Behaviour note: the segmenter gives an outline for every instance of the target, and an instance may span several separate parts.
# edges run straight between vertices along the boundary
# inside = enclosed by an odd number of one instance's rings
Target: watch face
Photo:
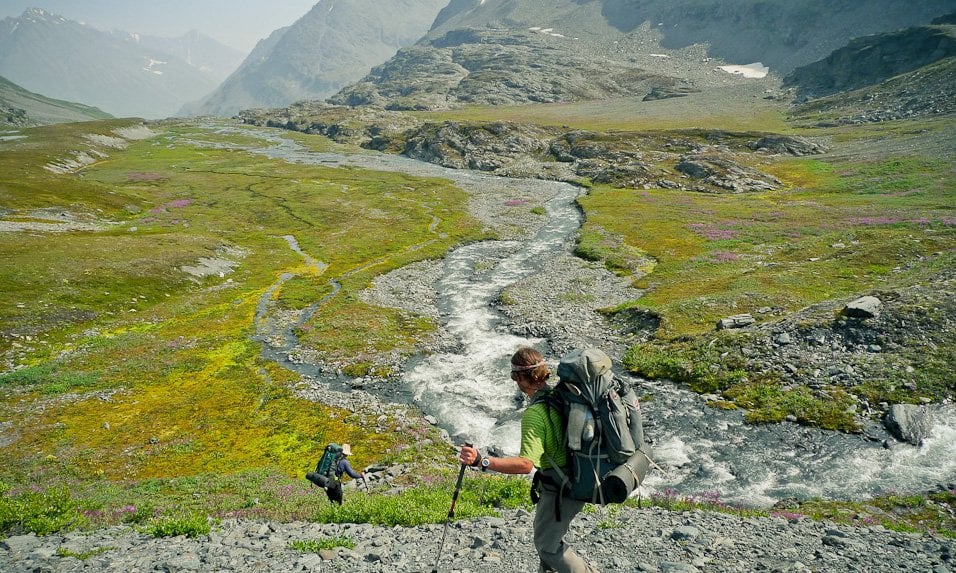
[[[481,461],[481,465],[486,468],[490,466],[490,460],[489,458],[485,458]]]

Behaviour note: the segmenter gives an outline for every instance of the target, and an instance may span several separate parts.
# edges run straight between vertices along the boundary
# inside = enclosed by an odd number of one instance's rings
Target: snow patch
[[[769,68],[765,66],[760,62],[755,62],[755,63],[744,65],[734,65],[720,66],[719,69],[732,74],[741,75],[747,78],[764,78],[769,72]]]
[[[557,33],[553,31],[553,28],[545,28],[534,26],[536,27],[530,27],[529,30],[530,31],[536,32],[554,37],[565,37],[563,34]]]
[[[162,71],[153,69],[154,66],[167,64],[168,62],[157,60],[150,58],[147,66],[143,68],[143,70],[158,75],[162,75],[163,73]]]

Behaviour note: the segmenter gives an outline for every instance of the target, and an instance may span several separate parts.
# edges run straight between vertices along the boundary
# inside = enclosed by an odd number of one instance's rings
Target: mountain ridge
[[[856,35],[905,26],[908,22],[924,23],[952,9],[948,2],[935,0],[904,10],[889,0],[864,8],[857,3],[841,1],[824,9],[809,0],[788,3],[744,1],[730,8],[723,3],[696,0],[636,2],[625,0],[604,0],[598,11],[592,2],[549,0],[532,3],[515,0],[489,0],[482,2],[464,0],[448,4],[426,36],[328,100],[335,104],[372,105],[398,110],[451,109],[471,104],[496,105],[549,101],[556,102],[630,95],[670,97],[720,84],[728,79],[713,71],[723,63],[741,65],[761,62],[778,78],[797,66],[818,60]],[[600,83],[597,79],[616,75],[630,81]],[[784,19],[771,6],[786,8]]]
[[[385,4],[371,0],[355,0],[348,2],[327,1],[315,4],[309,12],[289,27],[276,31],[258,44],[238,69],[218,87],[200,100],[186,104],[179,112],[183,115],[212,115],[229,116],[246,107],[278,107],[306,99],[323,99],[366,74],[371,67],[390,58],[398,48],[414,43],[427,31],[445,0],[398,0]]]
[[[20,127],[101,119],[113,117],[97,108],[77,103],[54,99],[30,91],[0,76],[0,125]]]
[[[203,71],[180,58],[150,45],[151,41],[125,32],[105,32],[41,9],[27,9],[20,17],[0,19],[0,74],[28,90],[54,98],[95,106],[115,116],[135,116],[149,118],[166,117],[175,113],[184,102],[205,95],[218,84],[214,74]]]

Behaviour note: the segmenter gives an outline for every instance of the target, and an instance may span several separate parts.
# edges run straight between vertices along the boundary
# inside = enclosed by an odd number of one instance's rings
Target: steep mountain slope
[[[799,122],[811,125],[822,126],[868,123],[909,118],[922,118],[956,113],[956,57],[947,57],[912,71],[897,75],[883,82],[801,103],[793,109],[793,118]]]
[[[367,73],[371,67],[387,60],[401,47],[410,45],[427,32],[439,10],[446,4],[446,0],[398,0],[384,3],[371,0],[325,0],[317,3],[312,10],[289,28],[276,31],[258,45],[238,70],[217,89],[197,104],[190,104],[181,110],[187,115],[231,115],[243,108],[284,106],[299,100],[324,98]]]
[[[597,3],[566,0],[455,0],[440,13],[430,34],[331,99],[335,103],[354,105],[374,104],[394,109],[444,109],[471,103],[494,105],[547,101],[558,102],[621,96],[671,97],[733,81],[727,72],[717,69],[721,63],[747,65],[759,62],[769,67],[769,72],[782,76],[797,66],[819,59],[855,36],[895,29],[902,25],[923,24],[953,8],[950,1],[932,0],[912,6],[889,0],[876,0],[865,5],[842,0],[825,5],[807,0],[793,2],[741,0],[732,3],[713,0],[605,0]]]
[[[956,25],[939,25],[908,28],[901,31],[858,38],[821,60],[796,69],[785,78],[784,85],[797,88],[798,97],[812,99],[880,83],[894,76],[912,71],[945,58],[956,57]]]
[[[176,112],[185,102],[203,96],[216,86],[215,77],[175,56],[140,44],[134,37],[100,31],[33,7],[17,18],[7,18],[0,21],[0,74],[29,90],[57,98],[94,105],[115,116],[166,117]]]
[[[96,108],[75,103],[49,98],[29,91],[0,76],[0,126],[6,125],[19,127],[58,123],[74,122],[108,118],[112,116]]]

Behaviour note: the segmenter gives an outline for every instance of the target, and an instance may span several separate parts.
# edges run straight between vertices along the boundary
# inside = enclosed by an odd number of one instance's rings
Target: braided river
[[[504,288],[539,271],[549,258],[568,255],[583,217],[574,202],[581,190],[569,184],[543,180],[507,179],[464,170],[452,170],[398,156],[379,154],[343,155],[311,152],[265,129],[257,135],[268,138],[272,146],[245,150],[292,162],[330,166],[347,165],[369,169],[448,178],[473,195],[491,187],[506,185],[538,197],[547,210],[547,222],[525,240],[479,242],[455,249],[444,259],[442,277],[434,284],[443,325],[457,342],[454,352],[440,352],[413,360],[396,388],[379,391],[383,400],[412,403],[430,416],[459,443],[467,441],[502,454],[517,453],[521,399],[508,375],[508,358],[519,345],[535,345],[554,363],[560,358],[550,354],[548,340],[515,336],[508,318],[497,311],[492,303]],[[725,501],[765,507],[786,498],[860,499],[884,492],[912,493],[956,486],[956,412],[951,405],[934,407],[935,427],[920,447],[870,440],[862,436],[818,430],[793,424],[753,425],[744,422],[741,413],[708,408],[698,395],[666,382],[633,381],[641,385],[639,395],[654,397],[643,403],[646,433],[652,442],[655,460],[661,469],[652,471],[642,487],[647,490],[672,490],[681,495],[709,495]],[[297,343],[290,327],[284,334],[281,347],[264,350],[266,356],[302,373],[322,379],[323,375],[314,365],[287,360]],[[264,322],[268,309],[264,298],[257,321]],[[329,385],[348,386],[326,375]],[[319,301],[304,316],[316,311]],[[376,387],[364,388],[375,395]]]

